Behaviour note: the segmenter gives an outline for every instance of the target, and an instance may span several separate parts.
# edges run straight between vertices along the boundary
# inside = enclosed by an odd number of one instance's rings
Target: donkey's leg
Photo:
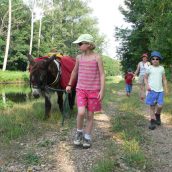
[[[73,107],[75,103],[75,97],[76,93],[75,89],[72,89],[72,90],[68,97],[69,99],[69,105],[71,110],[73,110]]]
[[[63,110],[63,92],[57,92],[58,97],[57,102],[59,106],[59,108],[62,114]]]
[[[46,91],[44,97],[45,95],[45,119],[50,118],[51,114],[50,110],[51,112],[51,102],[50,98],[51,98],[49,93],[50,92]]]

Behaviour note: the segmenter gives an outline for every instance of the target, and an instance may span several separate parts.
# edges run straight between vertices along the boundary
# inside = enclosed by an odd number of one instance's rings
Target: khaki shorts
[[[144,75],[140,75],[138,79],[138,83],[142,85],[145,85],[144,80]]]

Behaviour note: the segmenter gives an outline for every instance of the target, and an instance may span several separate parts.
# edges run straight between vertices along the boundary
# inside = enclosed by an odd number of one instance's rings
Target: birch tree
[[[37,54],[39,57],[39,52],[41,40],[42,24],[42,22],[44,15],[48,14],[52,9],[53,11],[53,0],[39,0],[37,3],[37,7],[36,16],[39,20],[39,28],[38,43],[38,50]]]
[[[11,28],[11,19],[12,11],[11,13],[12,7],[11,0],[9,0],[9,13],[8,28],[7,37],[6,42],[6,46],[4,59],[3,66],[3,71],[7,70],[6,69],[7,62],[9,49],[10,42]]]

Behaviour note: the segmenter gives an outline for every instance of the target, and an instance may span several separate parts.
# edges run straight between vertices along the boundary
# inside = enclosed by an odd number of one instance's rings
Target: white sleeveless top
[[[145,62],[147,63],[142,62],[139,62],[140,72],[139,71],[139,76],[143,76],[148,68],[149,68],[150,64],[150,62]]]

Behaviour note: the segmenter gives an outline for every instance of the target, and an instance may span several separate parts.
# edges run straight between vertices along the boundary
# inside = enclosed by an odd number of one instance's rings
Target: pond
[[[10,101],[14,103],[24,103],[28,101],[31,101],[33,98],[31,94],[31,90],[29,86],[30,85],[18,85],[20,84],[16,85],[11,84],[3,85],[4,84],[0,85],[0,102],[7,103],[5,102]]]

